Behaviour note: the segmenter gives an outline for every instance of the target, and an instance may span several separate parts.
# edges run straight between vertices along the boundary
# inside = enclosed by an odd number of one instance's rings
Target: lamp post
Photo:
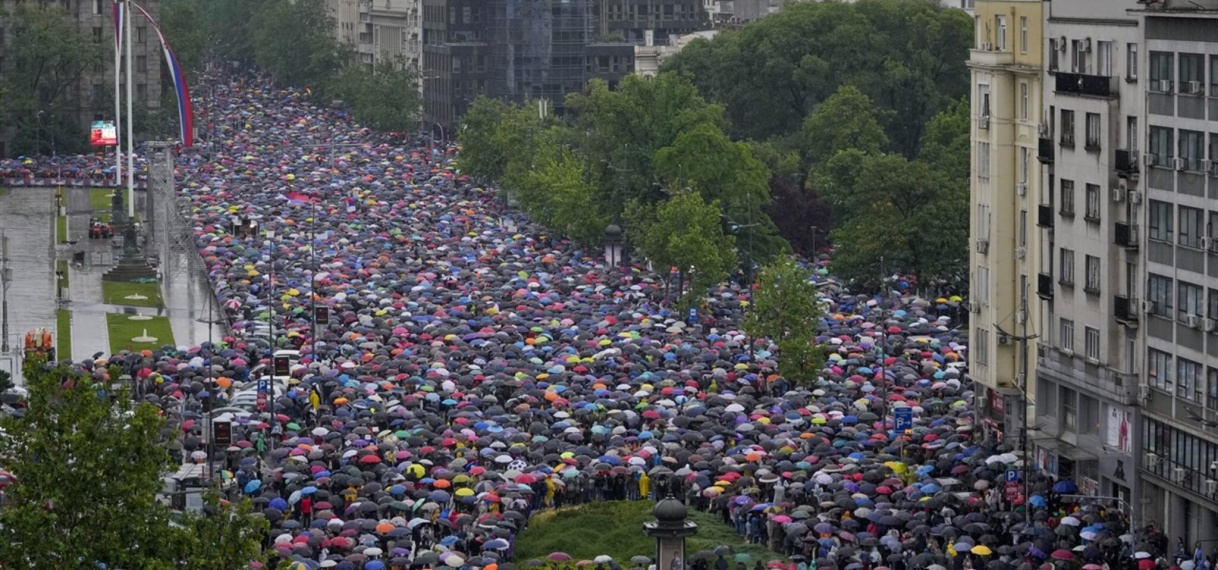
[[[622,261],[622,228],[616,224],[609,224],[604,231],[604,242],[606,265],[608,269],[615,269]]]
[[[275,447],[274,437],[278,428],[275,412],[276,401],[273,361],[275,343],[274,330],[274,267],[275,231],[267,228],[266,233],[268,248],[267,260],[269,265],[267,287],[268,315],[268,347],[266,353],[267,362],[271,369],[268,391],[268,407],[270,415],[271,435],[267,443],[268,450],[273,451]]]

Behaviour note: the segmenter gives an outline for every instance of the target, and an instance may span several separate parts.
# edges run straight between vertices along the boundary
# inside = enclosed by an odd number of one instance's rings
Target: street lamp
[[[606,264],[608,268],[615,268],[622,263],[622,228],[616,224],[609,224],[604,231],[604,243]]]

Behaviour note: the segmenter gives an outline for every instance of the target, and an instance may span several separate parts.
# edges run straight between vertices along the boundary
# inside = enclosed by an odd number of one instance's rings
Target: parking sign
[[[912,430],[913,416],[913,409],[908,407],[894,409],[894,430],[900,434],[904,434]]]
[[[1005,472],[1005,481],[1009,483],[1019,482],[1019,471],[1015,469],[1007,469]]]

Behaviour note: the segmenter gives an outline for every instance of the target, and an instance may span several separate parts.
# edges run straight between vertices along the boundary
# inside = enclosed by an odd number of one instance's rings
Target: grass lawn
[[[72,359],[71,322],[71,311],[61,309],[56,311],[56,319],[57,323],[56,336],[56,341],[57,357],[60,359]]]
[[[2,187],[0,187],[0,198],[8,193],[8,188]]]
[[[158,283],[130,283],[102,281],[103,301],[108,304],[129,306],[152,307],[159,307],[162,303],[160,291]],[[137,295],[145,297],[145,299],[126,299],[127,296]]]
[[[94,216],[98,217],[103,222],[109,222],[111,219],[112,203],[112,195],[116,189],[106,188],[92,188],[89,190],[90,202],[90,206]],[[136,222],[140,222],[140,213],[136,212],[134,217]],[[124,192],[124,199],[126,191],[124,187],[121,191]]]
[[[112,353],[117,353],[123,350],[137,351],[146,349],[154,350],[164,345],[175,345],[168,317],[154,316],[149,320],[136,321],[129,319],[132,315],[121,313],[106,313],[110,348]],[[140,343],[130,340],[135,337],[143,336],[146,329],[148,336],[155,337],[157,341],[149,343]]]
[[[68,218],[65,216],[56,216],[56,243],[65,243],[68,239]]]
[[[69,262],[65,259],[56,260],[56,271],[61,272],[64,276],[60,283],[63,288],[70,288],[70,279]]]
[[[570,554],[574,560],[590,559],[603,554],[610,555],[625,567],[630,567],[629,557],[639,555],[655,557],[655,540],[643,534],[642,523],[655,520],[651,513],[655,503],[648,501],[613,501],[542,512],[534,516],[516,542],[515,554],[518,563],[533,558],[543,558],[551,552],[560,551]],[[721,545],[727,545],[736,553],[749,553],[754,560],[767,561],[784,557],[759,546],[745,544],[742,537],[716,517],[691,508],[688,518],[698,524],[697,535],[686,541],[687,557],[704,550],[711,550]]]

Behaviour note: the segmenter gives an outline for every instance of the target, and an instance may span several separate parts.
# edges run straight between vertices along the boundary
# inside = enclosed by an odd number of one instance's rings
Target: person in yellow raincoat
[[[650,478],[646,472],[642,472],[638,480],[639,496],[640,500],[646,500],[649,498],[650,484]]]
[[[546,490],[545,493],[545,503],[547,506],[552,508],[554,505],[554,497],[556,490],[556,486],[552,478],[552,475],[548,475],[545,479]]]

